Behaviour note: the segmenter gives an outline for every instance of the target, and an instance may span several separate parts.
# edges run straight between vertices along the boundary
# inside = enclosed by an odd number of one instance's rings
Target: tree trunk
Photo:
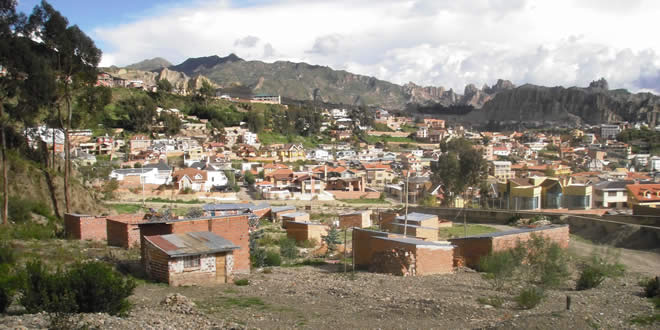
[[[2,145],[0,155],[1,153],[1,161],[3,181],[3,196],[2,219],[2,223],[7,226],[8,223],[8,200],[9,196],[8,187],[8,175],[7,171],[6,150],[5,122],[0,122],[0,137]],[[0,121],[4,114],[4,109],[1,99],[0,102]]]
[[[65,141],[65,161],[64,184],[65,204],[65,208],[66,214],[70,212],[69,180],[70,170],[70,151],[69,134],[71,126],[72,113],[70,95],[69,96],[68,82],[65,86],[65,96],[67,108],[67,124],[65,129],[64,127]]]

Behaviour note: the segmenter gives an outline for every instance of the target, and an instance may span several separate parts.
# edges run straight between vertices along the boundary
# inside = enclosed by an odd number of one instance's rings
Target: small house
[[[282,223],[283,227],[286,227],[288,222],[308,222],[310,221],[310,217],[309,213],[303,212],[293,212],[291,213],[284,214],[280,217],[282,218]]]
[[[123,215],[109,216],[106,221],[107,242],[109,246],[116,246],[125,248],[140,247],[140,232],[138,224],[144,222],[144,214],[121,214]]]
[[[220,283],[227,283],[231,281],[234,262],[233,257],[233,251],[240,248],[231,242],[211,232],[186,232],[188,233],[145,236],[145,250],[146,254],[145,267],[147,273],[152,279],[167,283],[172,286],[193,285],[210,285]]]
[[[370,227],[372,224],[371,220],[372,210],[365,210],[363,211],[358,211],[339,215],[339,224],[340,228],[349,228],[354,227],[363,228]]]
[[[67,213],[64,216],[64,228],[66,237],[71,239],[84,240],[92,240],[101,241],[107,239],[106,222],[106,217],[102,216],[96,216],[68,213]]]
[[[271,219],[274,221],[281,221],[284,214],[292,213],[296,212],[296,208],[293,206],[276,206],[278,207],[273,207],[271,210]]]
[[[304,222],[291,221],[287,223],[286,229],[287,233],[287,237],[291,238],[299,242],[310,241],[314,240],[318,242],[322,242],[322,236],[327,235],[329,228],[327,225],[322,224],[318,223]]]

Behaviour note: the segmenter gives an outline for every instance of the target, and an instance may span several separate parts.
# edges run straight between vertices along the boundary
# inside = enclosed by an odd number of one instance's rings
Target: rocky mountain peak
[[[607,91],[608,89],[609,91],[609,85],[605,78],[601,78],[601,79],[594,81],[593,81],[589,84],[589,88],[594,89],[598,89]]]

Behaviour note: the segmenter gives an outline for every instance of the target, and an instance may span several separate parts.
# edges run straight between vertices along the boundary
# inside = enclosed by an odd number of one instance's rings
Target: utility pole
[[[408,184],[409,180],[410,170],[408,170],[406,177],[405,185],[404,190],[405,188],[405,200],[406,198],[405,209],[404,228],[404,237],[407,236],[407,231],[408,215],[408,211],[409,191]]]

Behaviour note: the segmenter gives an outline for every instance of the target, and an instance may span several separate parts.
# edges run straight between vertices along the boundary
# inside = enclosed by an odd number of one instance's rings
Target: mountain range
[[[414,111],[420,107],[438,106],[437,114],[442,115],[442,109],[458,106],[475,108],[465,118],[471,121],[513,121],[526,122],[530,121],[553,122],[574,121],[595,124],[617,121],[647,121],[654,125],[660,109],[660,96],[650,93],[631,93],[625,90],[610,90],[607,82],[603,79],[592,82],[587,88],[573,87],[549,87],[527,84],[517,87],[509,81],[500,79],[492,86],[484,85],[481,89],[472,84],[466,86],[462,94],[442,87],[420,86],[411,82],[404,85],[399,85],[372,77],[333,69],[323,66],[283,61],[268,63],[260,61],[246,61],[234,54],[225,57],[213,56],[190,58],[175,66],[163,58],[150,59],[121,68],[112,68],[115,74],[127,79],[143,78],[146,83],[153,83],[166,77],[177,89],[198,88],[204,80],[212,82],[218,88],[229,89],[238,87],[262,94],[278,94],[289,99],[307,101],[317,101],[336,104],[363,105],[379,107],[384,109]]]

